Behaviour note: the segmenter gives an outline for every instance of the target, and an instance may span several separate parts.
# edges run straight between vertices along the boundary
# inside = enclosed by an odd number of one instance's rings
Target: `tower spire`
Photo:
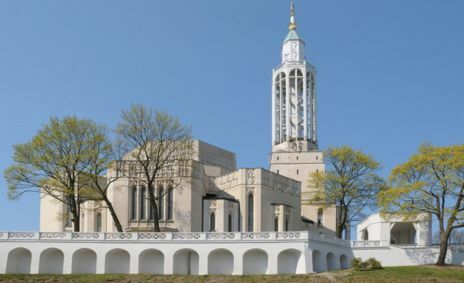
[[[290,19],[289,30],[296,30],[297,26],[296,22],[295,21],[295,15],[294,0],[292,0],[291,3],[290,15]]]

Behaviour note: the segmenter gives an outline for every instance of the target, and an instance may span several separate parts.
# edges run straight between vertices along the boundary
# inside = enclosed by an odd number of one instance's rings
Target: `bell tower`
[[[273,151],[298,149],[303,150],[317,149],[316,124],[316,71],[314,67],[306,61],[305,50],[305,43],[301,38],[297,32],[297,25],[295,21],[295,14],[294,5],[292,2],[291,9],[289,31],[282,45],[281,64],[273,70],[272,101],[272,133]]]
[[[273,69],[272,88],[272,151],[270,155],[270,170],[278,174],[297,180],[301,182],[302,210],[302,216],[318,223],[318,212],[324,204],[311,202],[310,197],[313,189],[309,187],[309,178],[311,173],[317,171],[322,173],[325,169],[322,152],[318,150],[317,137],[316,102],[316,69],[307,60],[305,53],[305,43],[298,33],[295,18],[295,8],[292,0],[290,14],[289,31],[282,44],[281,64]],[[331,229],[335,229],[335,213],[332,218],[325,215],[323,225]],[[330,214],[335,211],[328,208]]]

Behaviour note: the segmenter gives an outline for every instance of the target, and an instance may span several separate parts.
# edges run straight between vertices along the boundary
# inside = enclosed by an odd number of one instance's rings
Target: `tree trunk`
[[[76,232],[80,232],[80,214],[78,208],[78,204],[76,204],[76,199],[75,201],[74,195],[70,195],[68,199],[70,208],[70,211],[72,215],[73,231]]]
[[[148,192],[149,190],[149,196],[150,204],[152,207],[154,223],[154,232],[160,232],[159,219],[157,205],[154,190],[152,186],[149,186]]]
[[[80,232],[80,219],[79,215],[76,211],[75,208],[72,212],[73,218],[72,220],[73,224],[73,231],[76,232]]]
[[[341,204],[339,209],[335,209],[337,210],[338,218],[336,226],[336,237],[341,239],[345,228],[345,223],[346,219],[344,211],[345,210]]]
[[[109,210],[112,217],[114,223],[118,232],[123,232],[123,229],[121,224],[119,220],[112,204],[106,196],[105,194],[104,199],[104,200]]]
[[[344,228],[344,224],[343,226],[340,222],[340,224],[337,224],[336,231],[336,237],[341,239],[343,234]]]
[[[436,265],[441,266],[445,265],[446,256],[448,248],[448,241],[450,232],[448,231],[440,231],[440,249],[438,259],[436,263]]]

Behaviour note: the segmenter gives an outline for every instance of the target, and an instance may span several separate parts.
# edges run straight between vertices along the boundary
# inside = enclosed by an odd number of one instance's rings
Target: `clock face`
[[[296,42],[292,42],[291,44],[291,48],[292,52],[296,52],[297,48],[298,47]]]

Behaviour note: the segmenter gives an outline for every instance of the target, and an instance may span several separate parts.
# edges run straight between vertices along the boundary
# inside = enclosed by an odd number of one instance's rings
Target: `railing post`
[[[300,235],[300,239],[303,239],[308,240],[309,238],[309,231],[302,231]]]
[[[277,238],[277,234],[278,236],[277,232],[269,232],[270,236],[269,239],[272,240],[276,240]]]

